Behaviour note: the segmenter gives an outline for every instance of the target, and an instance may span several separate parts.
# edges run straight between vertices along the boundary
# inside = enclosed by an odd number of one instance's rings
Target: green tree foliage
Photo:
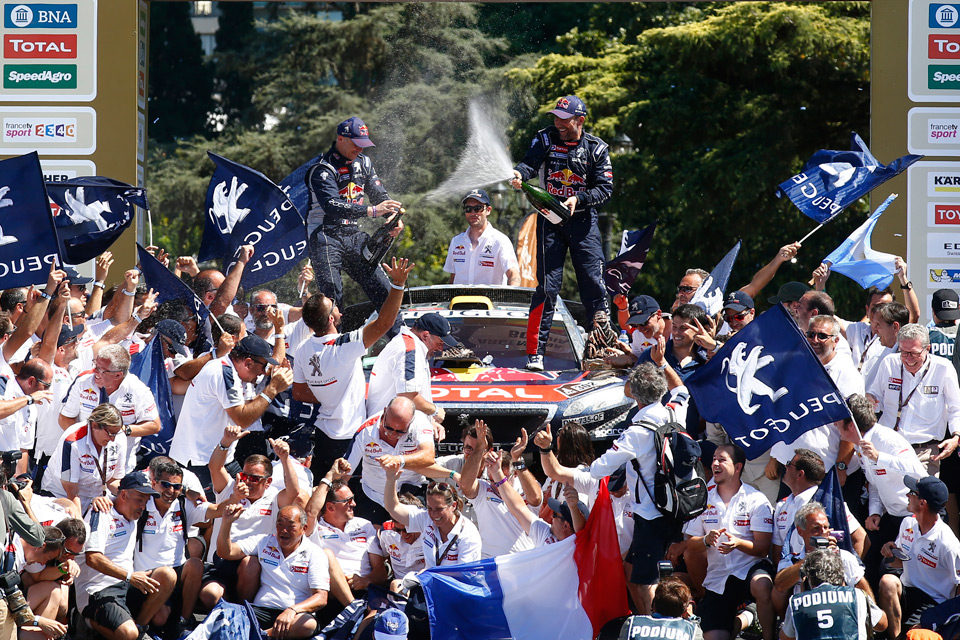
[[[149,87],[149,134],[152,140],[165,143],[195,135],[203,135],[209,132],[208,115],[212,110],[212,73],[204,61],[200,39],[191,26],[189,4],[178,2],[151,2],[150,6]]]
[[[218,5],[220,14],[216,36],[216,48],[212,62],[214,70],[214,89],[218,98],[217,113],[224,118],[229,126],[256,127],[263,116],[253,106],[251,98],[254,85],[255,70],[248,49],[256,34],[254,22],[253,4],[249,2],[223,2]]]

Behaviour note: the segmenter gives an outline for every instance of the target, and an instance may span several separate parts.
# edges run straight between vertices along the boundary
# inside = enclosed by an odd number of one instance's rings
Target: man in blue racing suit
[[[379,265],[367,265],[361,252],[370,235],[360,230],[357,221],[363,217],[381,217],[394,215],[401,209],[401,203],[390,199],[377,174],[370,159],[361,152],[375,144],[369,138],[367,126],[358,117],[351,117],[338,125],[336,142],[306,173],[305,182],[309,192],[309,208],[307,227],[310,254],[319,291],[341,306],[343,291],[341,271],[345,270],[361,287],[376,309],[381,308],[387,296],[389,281]],[[392,233],[394,237],[402,231],[403,224],[401,220]]]
[[[515,167],[512,185],[519,190],[521,181],[539,175],[540,186],[559,199],[571,212],[572,218],[563,225],[554,225],[541,216],[537,219],[537,287],[531,302],[526,339],[527,369],[541,371],[557,298],[560,291],[564,261],[569,247],[588,321],[593,321],[597,311],[609,311],[602,275],[605,258],[602,251],[601,236],[598,226],[598,209],[610,199],[613,187],[613,174],[607,144],[597,137],[583,132],[586,110],[584,103],[576,96],[571,95],[559,99],[553,111],[554,125],[541,130],[535,136],[522,162]]]

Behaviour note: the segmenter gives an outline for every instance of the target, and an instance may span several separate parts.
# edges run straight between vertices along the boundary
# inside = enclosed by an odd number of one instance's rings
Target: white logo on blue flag
[[[59,248],[37,153],[32,153],[0,161],[0,289],[29,286],[46,282],[51,263],[60,258],[61,253]]]
[[[739,240],[736,244],[716,266],[705,281],[703,281],[691,299],[689,304],[696,304],[705,310],[708,315],[713,316],[720,312],[723,306],[724,295],[727,287],[732,269],[742,243]]]
[[[694,399],[702,417],[708,421],[721,424],[735,444],[743,448],[748,459],[754,459],[780,441],[790,443],[805,432],[850,416],[843,397],[804,337],[782,305],[776,305],[749,324],[724,345],[715,357],[689,377],[685,383]]]

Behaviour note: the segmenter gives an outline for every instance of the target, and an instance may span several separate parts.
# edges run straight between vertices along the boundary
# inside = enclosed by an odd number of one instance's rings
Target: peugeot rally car
[[[433,401],[445,410],[446,439],[437,446],[438,455],[459,451],[462,428],[479,418],[490,426],[495,440],[501,447],[509,448],[525,427],[529,435],[548,422],[554,434],[564,424],[573,422],[583,425],[591,435],[598,450],[603,450],[620,434],[627,413],[635,404],[623,394],[625,372],[607,370],[585,371],[582,359],[585,343],[585,332],[575,320],[570,307],[561,300],[557,305],[544,359],[545,371],[539,372],[527,371],[525,349],[528,312],[533,289],[483,286],[438,285],[409,289],[401,310],[402,320],[409,326],[423,313],[437,312],[449,321],[453,336],[472,353],[444,353],[434,359],[432,371]],[[349,308],[344,313],[343,331],[355,328],[366,310]],[[363,364],[369,372],[384,341],[372,347]]]

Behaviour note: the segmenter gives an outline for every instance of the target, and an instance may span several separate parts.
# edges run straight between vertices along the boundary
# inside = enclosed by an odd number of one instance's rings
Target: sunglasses
[[[384,422],[382,427],[388,431],[400,435],[404,435],[408,433],[409,429],[403,430],[398,430],[390,426]]]
[[[50,382],[45,381],[38,378],[35,378],[38,384],[43,386],[44,389],[49,389],[52,385],[52,381]]]
[[[431,482],[428,486],[429,490],[437,489],[441,491],[452,491],[451,485],[445,482]]]
[[[83,553],[83,550],[77,551],[73,551],[64,545],[61,550],[62,555],[68,556],[75,557]]]
[[[805,335],[810,340],[816,339],[822,341],[826,341],[831,339],[835,337],[835,336],[821,332],[807,331]]]
[[[250,358],[252,362],[264,368],[269,364],[265,361],[258,360],[254,358]]]
[[[470,213],[474,212],[478,213],[483,211],[485,209],[485,205],[481,205],[471,206],[464,206],[463,209],[464,213]]]
[[[328,502],[333,503],[348,503],[355,500],[355,495],[350,495],[350,496],[340,499],[332,499],[328,500]]]
[[[238,479],[246,484],[259,484],[265,481],[267,478],[266,476],[262,476],[241,472],[237,474]]]
[[[111,438],[116,436],[120,434],[124,429],[121,427],[115,430],[108,429],[104,426],[100,425],[96,423],[92,423],[95,428],[103,431],[107,433]]]
[[[278,304],[253,304],[252,307],[255,311],[259,312],[263,312],[270,308],[274,309],[278,308]]]
[[[697,289],[696,287],[681,285],[682,286],[678,286],[677,291],[679,293],[691,293],[696,291]]]
[[[85,317],[85,313],[83,312],[79,312],[75,313],[73,313],[67,314],[72,318],[81,318]]]
[[[160,480],[159,483],[163,488],[167,489],[171,489],[174,491],[181,491],[183,487],[183,483],[173,483],[168,481]]]
[[[749,312],[734,313],[730,313],[724,312],[724,319],[727,321],[735,320],[733,321],[741,321],[745,319],[749,313]]]

